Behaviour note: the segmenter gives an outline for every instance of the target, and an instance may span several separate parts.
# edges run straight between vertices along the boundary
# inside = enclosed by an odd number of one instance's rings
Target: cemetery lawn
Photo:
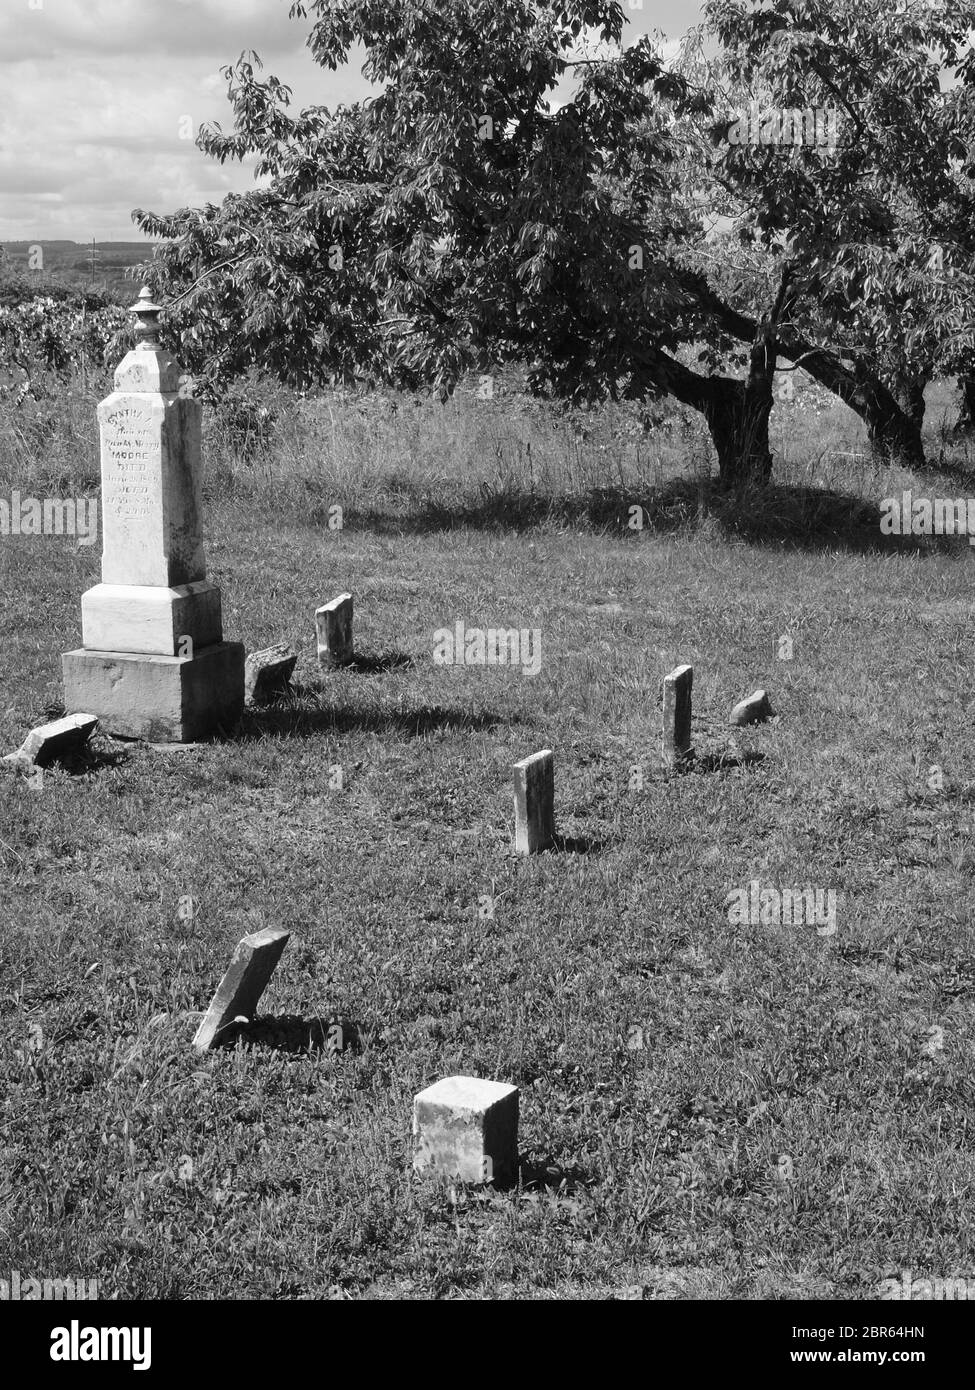
[[[875,513],[784,492],[758,527],[734,523],[701,483],[665,484],[661,495],[572,491],[550,506],[528,475],[488,490],[462,478],[439,493],[389,468],[370,493],[332,471],[327,486],[230,465],[213,470],[207,504],[209,574],[223,589],[225,635],[253,649],[288,640],[299,650],[294,692],[273,708],[249,713],[233,739],[173,754],[95,737],[91,765],[46,771],[40,789],[7,766],[0,773],[0,1276],[97,1278],[101,1298],[875,1298],[883,1278],[975,1276],[973,1101],[975,980],[971,903],[975,741],[970,546],[879,539]],[[2,538],[2,752],[60,707],[60,653],[80,644],[80,593],[97,580],[99,550],[61,538]],[[417,1180],[410,1171],[412,1096],[436,1079],[460,1072],[521,1087],[521,1185],[499,1192]],[[240,936],[270,925],[293,933],[261,1011],[351,1020],[360,1040],[338,1057],[241,1048],[196,1057],[189,1040]],[[510,764],[545,746],[555,749],[558,852],[513,858]],[[433,664],[434,630],[465,625],[542,629],[541,672]],[[751,883],[836,891],[838,930],[728,922],[727,895]],[[661,678],[683,661],[694,665],[694,768],[666,776],[659,765]],[[315,664],[313,609],[346,589],[354,593],[357,669],[323,676]],[[965,483],[879,474],[863,494],[962,495]],[[765,686],[778,719],[746,730],[727,727],[732,703]],[[647,501],[653,528],[626,530],[628,498]],[[328,530],[329,504],[345,505],[343,530]]]

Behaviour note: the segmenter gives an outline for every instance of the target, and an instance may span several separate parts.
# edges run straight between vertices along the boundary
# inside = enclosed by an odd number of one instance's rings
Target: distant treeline
[[[144,240],[130,242],[98,241],[94,243],[94,269],[91,256],[92,244],[65,240],[49,240],[39,238],[27,241],[7,241],[0,243],[0,274],[37,277],[39,291],[46,293],[59,284],[77,287],[92,287],[107,293],[112,300],[131,302],[135,282],[130,272],[132,267],[151,259],[155,243]],[[41,252],[38,266],[37,247]]]

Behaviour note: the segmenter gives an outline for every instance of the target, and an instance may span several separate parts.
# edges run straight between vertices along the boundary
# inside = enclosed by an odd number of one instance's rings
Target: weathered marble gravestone
[[[680,764],[691,757],[691,728],[693,668],[689,665],[676,667],[663,681],[662,754],[664,764],[670,768]]]
[[[354,660],[353,637],[353,596],[345,593],[315,611],[318,657],[320,667],[336,667],[351,664]]]
[[[454,1178],[473,1183],[507,1183],[516,1179],[518,1167],[519,1090],[514,1085],[471,1077],[453,1076],[438,1081],[415,1096],[413,1118],[414,1153],[413,1166],[418,1173]]]
[[[193,1040],[194,1049],[202,1052],[212,1047],[220,1034],[238,1018],[253,1019],[259,1001],[291,935],[283,929],[268,928],[241,938],[236,950]]]
[[[555,841],[554,800],[554,756],[551,750],[545,749],[513,765],[513,778],[515,825],[515,852],[519,854],[532,854],[550,847]]]
[[[103,557],[102,582],[82,595],[83,647],[62,657],[66,709],[93,712],[109,734],[184,744],[234,726],[243,710],[245,653],[242,644],[223,642],[220,591],[207,580],[201,522],[201,404],[180,390],[180,369],[173,356],[159,347],[158,308],[144,288],[135,307],[137,344],[115,371],[115,391],[98,406],[101,440]]]

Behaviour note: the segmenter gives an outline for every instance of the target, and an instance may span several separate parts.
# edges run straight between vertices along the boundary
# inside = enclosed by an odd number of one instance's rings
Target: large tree
[[[696,141],[699,185],[716,190],[747,263],[757,245],[788,270],[791,295],[776,332],[776,348],[836,393],[862,417],[881,457],[922,463],[923,386],[935,375],[959,371],[975,350],[975,151],[972,144],[975,65],[970,39],[975,14],[970,0],[899,0],[709,0],[704,31],[685,53],[683,69],[691,80],[704,81],[713,102],[712,143]],[[834,148],[782,141],[784,112],[817,111],[822,132],[836,137]],[[716,321],[747,342],[754,336],[755,316],[733,296],[717,294]],[[734,120],[751,104],[758,116],[747,124],[748,139],[728,139]]]
[[[861,412],[885,453],[916,459],[920,435],[876,356],[918,358],[918,334],[941,322],[916,268],[890,273],[906,246],[880,195],[892,142],[889,132],[827,162],[802,152],[740,150],[687,167],[701,149],[686,137],[694,118],[714,123],[729,86],[710,77],[700,89],[666,68],[647,39],[624,48],[622,9],[606,0],[313,0],[292,5],[292,17],[311,21],[308,45],[322,67],[336,69],[360,43],[377,96],[356,105],[289,112],[289,90],[248,54],[226,71],[235,127],[203,129],[200,147],[219,161],[257,155],[258,186],[215,207],[135,216],[144,231],[167,242],[150,275],[159,294],[182,297],[177,323],[190,369],[221,377],[256,363],[296,385],[355,375],[449,391],[465,371],[530,360],[532,386],[581,399],[668,392],[703,414],[715,445],[722,479],[731,484],[769,476],[768,422],[779,355],[790,356]],[[742,94],[760,71],[783,103],[821,97],[824,78],[799,86],[795,54],[813,48],[830,84],[838,73],[849,89],[881,71],[896,34],[875,18],[869,58],[849,77],[850,24],[824,40],[839,3],[774,0],[752,13],[724,0],[713,7],[712,24],[725,45],[721,76]],[[725,188],[743,210],[737,235],[762,243],[772,270],[741,300],[700,259],[713,219],[698,194],[710,184]],[[925,163],[899,201],[941,189],[945,120],[933,136],[917,143]],[[921,330],[902,312],[903,347],[885,335],[912,274],[923,310]],[[737,377],[720,368],[720,351],[744,342]],[[966,347],[960,311],[948,323],[956,352]],[[930,74],[916,54],[907,68],[923,91]],[[684,347],[708,342],[694,370]],[[773,54],[778,43],[788,59],[781,81]],[[835,342],[839,317],[856,341]],[[600,50],[586,54],[585,38],[595,34]]]
[[[678,350],[711,331],[713,314],[673,249],[701,232],[700,216],[673,187],[678,155],[667,107],[702,103],[663,64],[647,38],[624,48],[622,9],[608,0],[317,0],[291,6],[294,18],[313,18],[308,44],[320,65],[334,69],[347,61],[353,41],[366,48],[365,74],[380,91],[362,104],[289,113],[289,91],[275,78],[260,79],[257,55],[244,55],[226,74],[235,127],[203,129],[199,146],[219,161],[256,154],[260,186],[215,205],[162,216],[136,212],[142,230],[167,242],[149,274],[158,293],[182,298],[177,322],[190,368],[224,376],[256,363],[297,385],[358,375],[449,391],[463,373],[516,359],[531,362],[533,387],[580,399],[669,392],[704,414],[715,443],[722,478],[729,483],[769,474],[768,415],[772,403],[768,321],[755,323],[755,345],[745,379],[692,368]],[[586,57],[585,37],[598,36],[600,50]]]

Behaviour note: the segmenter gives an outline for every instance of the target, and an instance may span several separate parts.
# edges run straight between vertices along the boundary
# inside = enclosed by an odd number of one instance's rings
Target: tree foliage
[[[706,415],[724,476],[769,472],[768,418],[779,355],[798,361],[863,415],[879,445],[891,454],[916,455],[921,439],[904,392],[975,354],[972,302],[972,56],[967,44],[969,3],[872,0],[711,0],[706,19],[717,53],[687,50],[680,71],[669,70],[648,38],[626,46],[622,8],[609,0],[301,0],[290,13],[310,25],[308,46],[321,66],[335,70],[362,44],[376,95],[359,103],[291,112],[289,90],[249,52],[226,70],[234,127],[205,127],[198,144],[216,160],[256,159],[256,187],[217,206],[135,215],[143,231],[166,242],[149,272],[154,291],[176,305],[169,320],[190,370],[219,381],[257,365],[295,386],[358,378],[450,391],[464,372],[518,359],[530,363],[532,387],[579,399],[670,392]],[[783,108],[835,108],[842,121],[837,149],[729,142],[729,123],[753,98]],[[721,375],[720,358],[735,343],[744,377]],[[708,342],[696,372],[679,349]]]

